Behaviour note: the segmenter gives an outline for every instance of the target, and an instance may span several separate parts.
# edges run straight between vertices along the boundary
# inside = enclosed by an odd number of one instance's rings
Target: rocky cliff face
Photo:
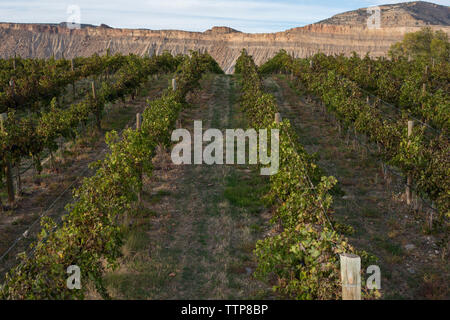
[[[111,53],[120,52],[125,54],[132,53],[143,55],[159,54],[166,50],[174,54],[187,53],[191,50],[208,51],[218,62],[226,73],[233,72],[235,62],[242,48],[246,48],[258,64],[262,63],[283,49],[297,57],[306,57],[318,52],[329,54],[341,53],[350,54],[354,51],[362,55],[368,52],[373,56],[381,56],[386,54],[391,44],[401,40],[405,33],[419,30],[422,25],[402,25],[399,21],[410,21],[412,16],[399,15],[407,18],[398,20],[396,25],[382,25],[382,29],[367,29],[365,23],[359,22],[359,14],[348,13],[345,24],[341,17],[332,20],[276,33],[258,34],[249,34],[225,27],[215,27],[205,32],[192,32],[168,30],[116,29],[105,26],[84,26],[78,30],[71,30],[62,25],[0,23],[0,57],[9,57],[15,54],[25,57],[48,57],[52,56],[70,58],[77,56],[88,56],[95,53],[104,54],[109,49]],[[450,34],[450,25],[439,25],[440,21],[436,25],[430,26],[434,29],[441,29]]]
[[[450,26],[450,7],[444,6],[422,1],[418,1],[416,2],[412,2],[378,6],[380,10],[381,22],[381,26],[386,27],[412,27],[434,25]],[[373,12],[367,12],[367,8],[364,8],[339,14],[318,23],[321,24],[344,25],[362,26],[366,23],[368,18]]]

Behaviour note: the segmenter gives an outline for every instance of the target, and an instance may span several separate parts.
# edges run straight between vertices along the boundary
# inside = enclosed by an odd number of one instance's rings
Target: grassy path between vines
[[[267,192],[268,180],[260,176],[254,167],[223,165],[173,165],[170,158],[170,151],[161,148],[154,160],[154,172],[152,177],[147,179],[144,190],[142,209],[133,220],[123,249],[124,255],[119,269],[105,276],[108,289],[113,299],[236,299],[271,298],[271,289],[251,276],[256,266],[252,252],[257,239],[263,238],[269,216],[261,201],[261,196]],[[181,114],[182,127],[188,129],[193,137],[193,120],[203,120],[203,130],[210,128],[245,128],[238,104],[238,89],[235,80],[229,76],[208,75],[202,82],[202,89],[191,102],[192,106]]]
[[[426,226],[423,213],[416,212],[405,205],[401,194],[392,195],[391,191],[386,188],[384,180],[381,175],[381,168],[376,159],[376,155],[370,154],[363,156],[360,150],[351,143],[347,144],[344,137],[339,134],[338,130],[322,113],[291,88],[284,76],[266,78],[265,83],[267,90],[276,95],[282,116],[289,119],[299,135],[300,142],[309,153],[317,153],[319,158],[318,164],[329,175],[333,175],[338,179],[340,187],[346,195],[334,195],[334,203],[335,217],[338,222],[352,226],[356,232],[348,236],[352,244],[358,249],[363,249],[379,258],[378,264],[381,270],[382,299],[438,299],[449,298],[449,266],[446,245],[442,240],[442,234],[427,234],[424,230]]]

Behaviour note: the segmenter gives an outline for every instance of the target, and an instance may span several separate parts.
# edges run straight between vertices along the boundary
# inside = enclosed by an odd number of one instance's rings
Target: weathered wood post
[[[13,97],[15,96],[15,82],[14,78],[11,78],[9,82],[10,88],[11,88],[11,92]]]
[[[411,190],[412,178],[410,174],[408,174],[407,177],[406,196],[407,205],[411,205],[412,201],[412,195]],[[408,138],[410,139],[411,136],[413,132],[414,122],[415,121],[409,120],[408,123]],[[410,144],[410,141],[408,141],[408,144]]]
[[[275,121],[278,125],[282,120],[281,115],[280,113],[275,113]]]
[[[176,128],[178,129],[182,128],[182,124],[181,119],[177,119],[176,122]]]
[[[5,167],[4,167],[7,185],[8,199],[10,205],[11,207],[14,203],[15,199],[15,194],[14,190],[12,172],[10,155],[9,152],[4,160],[3,158]],[[7,118],[7,113],[4,113],[0,114],[0,129],[2,133],[5,133],[4,122]]]
[[[138,113],[136,115],[136,130],[139,131],[141,130],[141,115],[142,114]]]
[[[342,281],[342,300],[361,300],[361,277],[360,273],[361,267],[361,260],[359,256],[352,254],[347,254],[345,253],[340,255],[341,281]]]
[[[177,89],[176,79],[174,77],[172,80],[172,87],[173,91],[176,91]]]
[[[93,80],[91,83],[92,91],[93,99],[96,100],[96,94],[95,83]]]
[[[424,74],[424,78],[425,82],[423,83],[422,90],[422,94],[425,95],[426,93],[426,83],[428,76],[428,68],[429,68],[427,64],[425,67]]]

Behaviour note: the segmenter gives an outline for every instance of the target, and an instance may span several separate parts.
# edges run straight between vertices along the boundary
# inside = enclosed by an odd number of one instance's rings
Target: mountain
[[[450,7],[421,1],[417,2],[412,2],[389,5],[385,5],[379,6],[381,13],[381,26],[386,27],[411,27],[435,25],[450,26]],[[367,12],[367,8],[364,8],[339,14],[325,20],[318,22],[318,24],[340,25],[353,26],[362,26],[366,24],[368,17],[372,14]]]
[[[349,55],[354,51],[362,55],[369,52],[371,56],[382,56],[386,54],[391,44],[401,40],[406,32],[415,32],[425,25],[435,29],[440,29],[450,34],[450,8],[426,2],[413,2],[381,6],[381,29],[369,29],[366,23],[368,15],[366,8],[340,14],[318,23],[277,33],[251,34],[242,32],[226,27],[215,27],[204,32],[192,32],[173,30],[123,29],[111,28],[105,25],[98,26],[83,25],[81,29],[68,29],[65,24],[30,24],[0,23],[0,57],[11,57],[15,54],[25,57],[48,57],[52,56],[70,58],[77,56],[87,56],[95,53],[104,54],[109,48],[111,53],[159,54],[166,50],[174,54],[187,53],[191,50],[208,51],[218,62],[226,72],[232,72],[237,58],[242,48],[246,48],[258,64],[262,63],[277,53],[280,49],[284,49],[296,57],[306,57],[318,52],[329,54],[343,53]]]

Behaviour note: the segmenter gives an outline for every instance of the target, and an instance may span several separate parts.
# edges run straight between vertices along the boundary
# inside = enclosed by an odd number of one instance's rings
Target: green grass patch
[[[224,193],[225,198],[234,206],[247,209],[251,213],[259,213],[262,209],[264,207],[263,196],[268,193],[270,187],[266,178],[266,177],[258,175],[257,172],[252,171],[250,174],[242,172],[237,172],[237,170],[231,172],[226,178],[226,187]]]
[[[149,239],[148,240],[148,235],[144,232],[137,230],[131,230],[128,235],[125,246],[126,250],[130,252],[137,252],[143,250],[147,247]]]

